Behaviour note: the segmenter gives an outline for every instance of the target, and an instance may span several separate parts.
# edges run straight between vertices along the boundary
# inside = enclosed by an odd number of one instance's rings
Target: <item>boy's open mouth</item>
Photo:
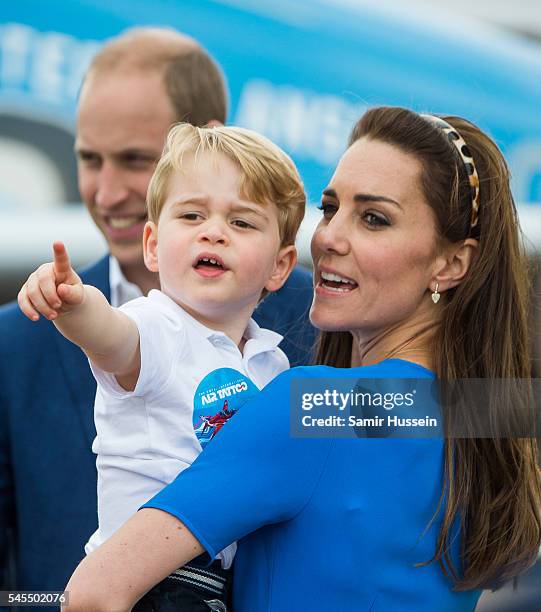
[[[202,253],[196,257],[193,266],[196,272],[200,275],[208,278],[220,276],[228,269],[221,258],[214,254],[210,253]]]
[[[217,260],[213,258],[200,258],[197,262],[195,267],[197,269],[201,268],[205,268],[224,269],[223,264]]]

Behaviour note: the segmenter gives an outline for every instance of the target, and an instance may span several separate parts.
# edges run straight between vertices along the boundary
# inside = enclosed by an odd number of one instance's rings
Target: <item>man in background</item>
[[[11,558],[9,588],[24,590],[62,590],[83,555],[83,546],[97,526],[95,458],[90,449],[95,433],[93,418],[95,383],[83,352],[55,331],[54,326],[43,318],[35,324],[25,318],[14,303],[0,308],[0,582]],[[110,254],[81,273],[83,282],[97,286],[116,307],[159,286],[157,276],[144,267],[142,251],[142,232],[146,219],[145,199],[147,187],[171,124],[184,120],[198,126],[226,122],[227,96],[222,72],[206,51],[195,41],[171,30],[139,29],[114,39],[96,55],[85,77],[79,98],[76,145],[80,194],[94,222],[106,238]],[[286,336],[281,345],[293,365],[308,362],[315,332],[306,320],[312,294],[310,274],[297,268],[281,291],[265,299],[253,316],[260,325]]]

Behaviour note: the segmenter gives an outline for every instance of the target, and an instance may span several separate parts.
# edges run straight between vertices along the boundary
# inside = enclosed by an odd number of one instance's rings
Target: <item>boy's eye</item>
[[[237,219],[232,221],[232,224],[238,227],[245,229],[249,228],[253,228],[253,225],[252,225],[245,221],[240,219]]]
[[[188,212],[190,213],[183,213],[180,218],[190,221],[195,221],[203,217],[200,213],[192,212]]]
[[[388,221],[384,217],[379,215],[368,211],[363,214],[363,219],[369,226],[374,227],[379,227],[386,226],[390,225]]]
[[[334,204],[327,202],[323,201],[318,207],[319,210],[323,211],[323,217],[326,219],[331,219],[337,211],[338,207]]]

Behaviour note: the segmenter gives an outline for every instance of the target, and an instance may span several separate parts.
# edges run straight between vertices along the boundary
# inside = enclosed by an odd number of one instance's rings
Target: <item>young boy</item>
[[[37,320],[41,314],[52,320],[62,334],[82,348],[89,358],[98,386],[95,408],[97,436],[92,449],[97,453],[99,527],[84,549],[88,554],[108,538],[144,503],[185,469],[249,397],[290,365],[278,345],[282,336],[259,328],[250,316],[264,294],[280,289],[296,263],[295,236],[304,214],[305,198],[302,182],[291,160],[275,144],[249,130],[231,127],[199,128],[183,123],[171,129],[163,156],[158,163],[147,194],[148,217],[143,238],[145,265],[160,276],[161,289],[114,309],[95,287],[83,285],[71,266],[63,243],[54,243],[54,262],[42,265],[29,278],[19,294],[19,305],[28,318]],[[226,609],[220,607],[234,553],[234,545],[221,552],[219,561],[209,568],[196,564],[179,569],[140,601],[141,610],[156,589],[157,610],[166,599],[183,610]]]

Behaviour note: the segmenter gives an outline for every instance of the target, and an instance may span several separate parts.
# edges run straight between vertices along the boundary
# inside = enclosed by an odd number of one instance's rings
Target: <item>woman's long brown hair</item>
[[[470,229],[471,195],[465,167],[441,129],[412,111],[400,108],[380,107],[369,110],[353,128],[349,145],[362,137],[385,142],[415,156],[422,164],[422,186],[426,200],[434,211],[441,236],[454,244],[470,236],[479,240],[478,255],[461,284],[448,292],[440,303],[442,314],[433,345],[434,370],[440,380],[449,381],[469,378],[524,380],[529,387],[530,369],[527,316],[529,293],[528,267],[515,207],[509,184],[509,171],[503,156],[493,141],[472,124],[458,117],[442,117],[461,134],[472,154],[480,180],[479,222],[473,234]],[[456,589],[492,588],[514,577],[535,562],[541,543],[541,491],[538,450],[535,437],[493,438],[476,438],[472,436],[446,439],[443,486],[440,508],[442,521],[433,561],[439,562],[445,574],[453,579]],[[316,362],[341,367],[349,367],[352,347],[350,332],[323,332],[320,338]],[[450,552],[456,521],[461,527],[461,553],[460,568],[454,565]],[[491,415],[506,414],[510,398],[495,394],[490,397],[488,409]]]

